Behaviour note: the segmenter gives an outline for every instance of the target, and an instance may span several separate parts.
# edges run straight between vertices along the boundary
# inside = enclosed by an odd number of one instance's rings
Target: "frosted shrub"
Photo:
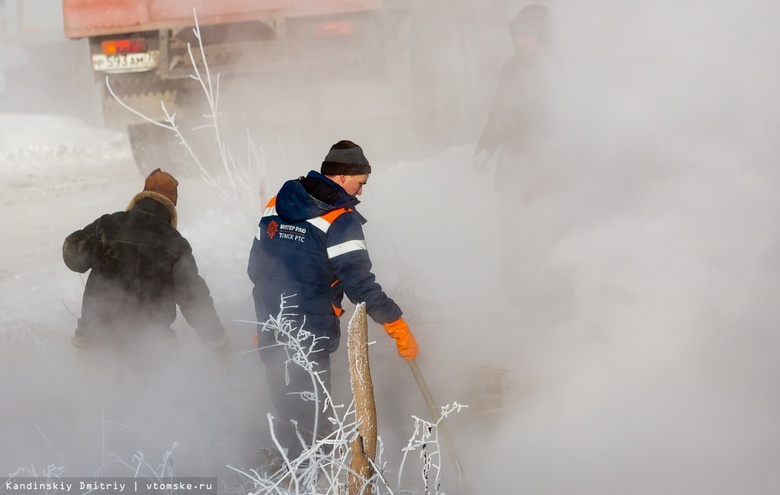
[[[335,404],[331,395],[326,391],[321,401],[317,393],[301,395],[303,399],[311,401],[314,408],[321,402],[326,419],[334,425],[334,431],[325,438],[317,438],[315,425],[313,434],[309,437],[296,428],[304,450],[298,458],[288,459],[274,432],[274,418],[270,413],[267,419],[272,438],[280,457],[278,463],[273,463],[268,470],[256,470],[244,471],[233,468],[251,481],[250,494],[291,494],[304,493],[314,495],[354,493],[348,491],[350,475],[358,479],[363,493],[388,494],[401,493],[399,488],[393,489],[387,479],[388,465],[382,460],[383,448],[381,437],[378,438],[375,459],[371,460],[373,471],[369,478],[365,478],[350,468],[351,443],[359,435],[354,397],[348,406]],[[282,295],[279,314],[270,317],[264,324],[264,331],[275,332],[277,345],[283,346],[287,355],[286,366],[299,366],[308,371],[316,390],[325,390],[322,380],[309,357],[321,341],[305,328],[305,322],[297,329],[289,318],[294,315],[295,306],[289,303],[294,296]],[[452,413],[458,412],[466,406],[456,403],[442,408],[441,415],[435,423],[414,417],[414,430],[403,452],[403,461],[398,473],[398,484],[400,488],[404,465],[409,454],[418,451],[422,462],[423,494],[438,494],[441,484],[441,460],[438,429],[441,422]]]

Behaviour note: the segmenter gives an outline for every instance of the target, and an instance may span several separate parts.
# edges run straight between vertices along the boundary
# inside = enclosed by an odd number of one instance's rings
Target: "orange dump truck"
[[[107,125],[126,125],[136,160],[142,169],[162,160],[173,160],[177,143],[159,139],[160,131],[117,103],[107,89],[106,81],[120,100],[155,120],[164,120],[161,101],[185,128],[204,114],[202,90],[193,78],[190,48],[198,65],[204,56],[212,75],[220,74],[220,114],[250,127],[256,123],[275,129],[330,125],[362,132],[371,127],[387,139],[396,140],[422,129],[448,136],[456,132],[457,124],[474,118],[474,112],[486,107],[483,96],[491,96],[480,84],[480,42],[474,37],[493,26],[478,21],[489,8],[477,1],[472,8],[456,8],[441,0],[63,0],[65,37],[89,39],[92,67],[101,90],[103,112]],[[201,30],[202,53],[193,29],[196,17]]]

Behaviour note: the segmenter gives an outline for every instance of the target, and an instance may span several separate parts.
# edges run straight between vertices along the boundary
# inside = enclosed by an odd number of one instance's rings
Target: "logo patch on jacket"
[[[278,223],[274,220],[272,220],[269,224],[266,232],[269,238],[273,239],[273,238],[278,232],[279,231],[279,227]]]

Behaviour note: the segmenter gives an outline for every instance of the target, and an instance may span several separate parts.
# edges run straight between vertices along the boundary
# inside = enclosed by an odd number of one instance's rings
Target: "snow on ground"
[[[0,159],[3,163],[2,178],[13,184],[24,186],[27,180],[62,182],[68,184],[74,181],[87,182],[119,173],[107,164],[123,161],[127,164],[131,159],[126,134],[112,130],[88,127],[79,119],[70,117],[29,114],[0,114]]]

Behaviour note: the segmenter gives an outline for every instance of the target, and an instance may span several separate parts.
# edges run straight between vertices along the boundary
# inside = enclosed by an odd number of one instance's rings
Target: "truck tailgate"
[[[188,1],[176,0],[63,0],[63,12],[65,37],[74,38],[141,31],[193,25],[193,9],[197,10],[198,20],[202,25],[253,20],[264,20],[273,17],[294,17],[374,9],[381,7],[385,3],[381,0],[192,0]]]

